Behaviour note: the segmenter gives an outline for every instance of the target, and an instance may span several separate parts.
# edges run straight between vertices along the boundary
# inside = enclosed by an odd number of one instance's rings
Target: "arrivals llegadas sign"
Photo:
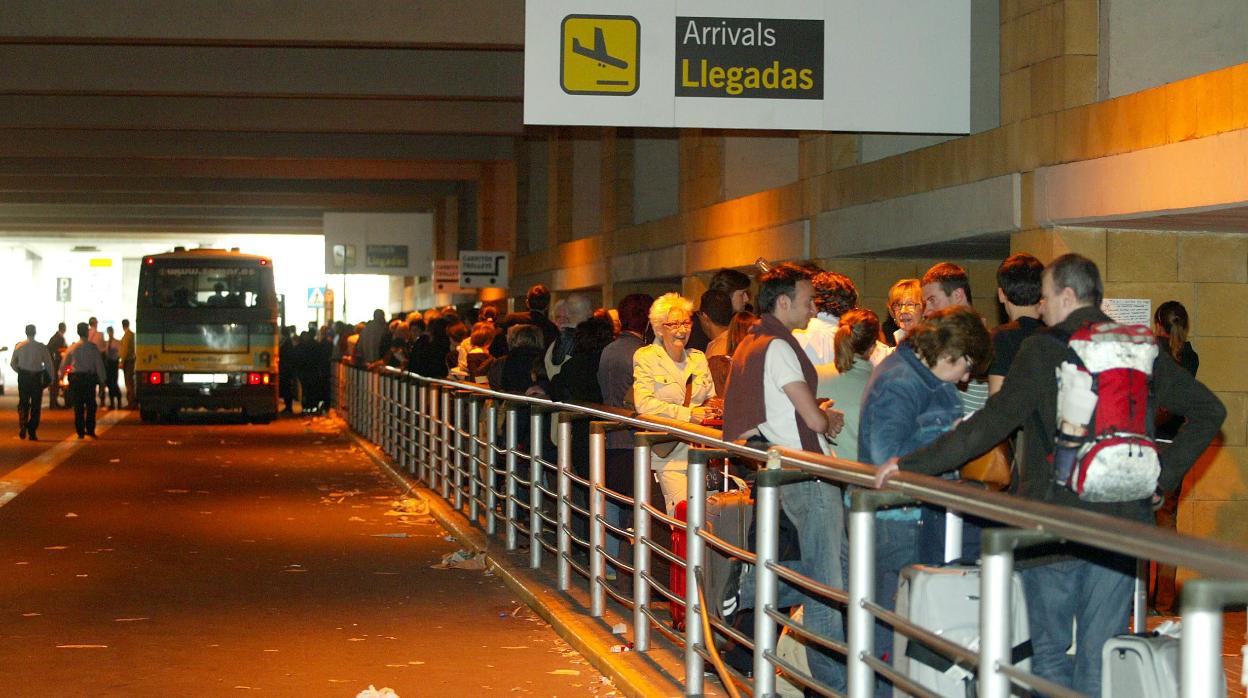
[[[524,123],[537,124],[823,130],[958,134],[970,131],[970,0],[778,0],[769,4],[750,0],[527,0],[526,9]]]

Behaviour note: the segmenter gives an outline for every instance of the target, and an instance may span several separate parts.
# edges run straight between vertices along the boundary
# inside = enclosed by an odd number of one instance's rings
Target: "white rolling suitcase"
[[[1179,698],[1180,639],[1175,636],[1154,633],[1120,635],[1110,639],[1102,648],[1102,698]],[[1224,698],[1227,694],[1224,680],[1220,696]]]
[[[980,568],[971,566],[951,565],[940,566],[913,565],[903,569],[899,579],[896,612],[910,621],[966,648],[979,651]],[[949,659],[918,643],[911,642],[902,634],[894,633],[894,668],[942,697],[961,698],[975,695],[976,675],[953,663]],[[1015,571],[1012,583],[1012,597],[1011,632],[1013,651],[1012,663],[1024,671],[1030,671],[1031,646],[1024,593],[1020,576]],[[895,695],[909,695],[896,690]]]

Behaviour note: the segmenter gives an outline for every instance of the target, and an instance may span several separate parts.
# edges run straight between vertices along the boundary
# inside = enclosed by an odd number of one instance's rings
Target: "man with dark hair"
[[[10,366],[17,374],[19,395],[18,409],[19,421],[19,438],[36,441],[41,414],[43,389],[54,377],[53,362],[46,346],[35,339],[36,329],[35,325],[29,323],[25,328],[26,339],[17,343],[13,351]]]
[[[496,357],[506,355],[509,350],[506,336],[508,328],[520,324],[531,324],[539,327],[543,340],[543,349],[550,346],[558,338],[559,329],[548,316],[551,294],[549,288],[539,283],[531,287],[526,296],[526,311],[510,313],[497,324],[499,331],[489,349],[491,355]]]
[[[1014,357],[1025,339],[1044,326],[1040,318],[1041,281],[1044,267],[1034,256],[1024,253],[1017,253],[1004,260],[997,270],[997,296],[1010,321],[992,330],[993,348],[993,359],[988,371],[989,395],[994,394],[1000,390]]]
[[[732,303],[733,311],[737,312],[749,309],[750,297],[749,291],[751,283],[749,277],[742,272],[733,269],[723,268],[712,277],[707,289],[722,291],[728,294]]]
[[[926,317],[938,311],[949,307],[963,306],[972,307],[972,295],[968,275],[965,269],[958,265],[947,262],[940,262],[929,269],[923,276],[920,281],[925,306],[924,311]]]
[[[705,350],[707,357],[727,355],[728,328],[734,313],[730,296],[724,291],[711,289],[703,293],[700,300],[700,310],[696,316],[704,334],[710,338]]]
[[[65,337],[66,326],[64,322],[59,322],[57,330],[47,343],[47,347],[53,363],[53,376],[60,376],[59,371],[64,352],[68,346]],[[63,405],[58,401],[60,390],[59,380],[54,379],[49,387],[49,408],[55,409],[63,406],[68,407],[68,401]]]
[[[708,284],[708,290],[722,292],[728,295],[731,303],[733,313],[750,309],[750,295],[749,291],[751,284],[750,278],[742,272],[732,269],[724,268],[717,271]],[[697,349],[706,353],[711,337],[705,332],[700,321],[694,323],[686,345],[690,349]],[[700,315],[700,309],[694,316]]]
[[[1096,264],[1081,256],[1069,253],[1053,261],[1043,273],[1041,315],[1049,327],[1024,341],[1001,388],[981,411],[929,445],[882,466],[875,481],[881,484],[898,469],[935,475],[959,468],[964,462],[985,451],[1021,426],[1027,436],[1022,442],[1019,474],[1010,487],[1019,496],[1142,522],[1153,520],[1151,498],[1118,502],[1088,502],[1058,480],[1050,458],[1055,451],[1059,394],[1058,370],[1069,355],[1068,338],[1083,327],[1111,319],[1098,308],[1104,291]],[[1063,558],[1022,569],[1034,653],[1031,670],[1039,676],[1087,695],[1100,695],[1102,646],[1110,637],[1126,631],[1135,560],[1077,546],[1044,547],[1038,554],[1063,553]],[[1227,412],[1216,396],[1168,357],[1156,358],[1152,367],[1152,391],[1158,406],[1187,419],[1170,446],[1160,453],[1159,489],[1163,491],[1176,487],[1217,433]],[[1076,621],[1079,633],[1074,664],[1065,654],[1072,641],[1072,621]]]
[[[972,296],[968,274],[963,267],[947,262],[941,262],[930,268],[921,278],[920,283],[925,305],[924,316],[929,317],[937,311],[952,307],[972,307]],[[980,376],[972,376],[971,380],[964,385],[959,385],[959,394],[963,404],[964,413],[968,416],[982,408],[988,398],[989,390],[987,382]]]
[[[794,337],[792,331],[804,328],[815,313],[810,270],[790,264],[781,264],[762,274],[757,299],[762,318],[734,351],[724,406],[723,436],[764,450],[769,444],[826,454],[830,453],[825,436],[835,436],[843,425],[844,414],[832,409],[830,400],[821,404],[816,400],[817,376],[814,366]],[[802,557],[796,568],[816,581],[833,587],[841,584],[840,540],[845,537],[841,488],[825,481],[816,480],[784,486],[780,491],[782,509],[797,529]],[[819,596],[806,597],[789,584],[781,584],[779,607],[804,603],[804,627],[835,640],[844,640],[841,611]],[[843,660],[810,644],[806,646],[813,677],[842,692],[847,685]],[[723,611],[727,614],[752,605],[754,574],[745,574],[738,594],[724,601]]]
[[[119,359],[125,386],[126,409],[133,409],[135,405],[135,389],[134,374],[137,356],[135,345],[135,334],[130,328],[130,322],[127,318],[120,321],[123,329],[119,350]]]
[[[78,438],[83,439],[85,435],[96,439],[95,429],[97,405],[95,398],[95,388],[103,383],[105,372],[103,356],[97,347],[89,340],[90,326],[86,323],[78,323],[76,330],[80,340],[70,346],[60,370],[60,376],[69,375],[69,398],[74,410],[75,426]]]
[[[859,295],[854,282],[844,274],[832,271],[815,270],[812,280],[815,304],[817,313],[804,330],[795,330],[794,334],[816,368],[824,385],[835,375],[835,338],[841,315],[858,307]],[[872,356],[872,362],[878,364],[888,353],[888,347],[877,341],[877,347]]]

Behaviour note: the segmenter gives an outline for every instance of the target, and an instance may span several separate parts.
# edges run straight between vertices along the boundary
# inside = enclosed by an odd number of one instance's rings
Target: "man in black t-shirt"
[[[1013,254],[1001,263],[997,271],[997,296],[1005,309],[1010,321],[992,330],[993,360],[988,369],[989,395],[994,394],[1000,390],[1014,357],[1025,339],[1044,326],[1040,318],[1041,281],[1044,267],[1035,257],[1025,253]]]

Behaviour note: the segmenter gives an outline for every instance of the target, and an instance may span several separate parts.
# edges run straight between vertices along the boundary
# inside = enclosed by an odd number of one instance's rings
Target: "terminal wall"
[[[1217,212],[1246,206],[1242,152],[1216,144],[1248,138],[1248,62],[1206,72],[1097,101],[1123,83],[1105,81],[1106,37],[1122,36],[1130,26],[1112,27],[1120,0],[1004,0],[1000,6],[1000,126],[910,150],[887,151],[861,134],[801,133],[761,136],[757,133],[707,130],[599,129],[604,165],[602,232],[579,240],[561,231],[565,223],[552,214],[536,237],[550,244],[518,257],[511,292],[520,296],[527,284],[541,280],[557,290],[597,287],[608,304],[629,292],[677,290],[696,298],[716,269],[726,266],[750,269],[759,256],[774,260],[811,259],[849,275],[859,284],[865,305],[883,313],[885,291],[898,278],[915,277],[941,257],[962,263],[970,269],[977,308],[994,320],[993,272],[1002,255],[985,255],[975,242],[1001,243],[1047,260],[1070,250],[1087,255],[1101,266],[1109,296],[1183,301],[1194,317],[1192,341],[1202,358],[1200,378],[1226,402],[1230,415],[1221,435],[1190,476],[1180,512],[1180,530],[1232,541],[1248,539],[1248,375],[1240,358],[1248,354],[1248,318],[1240,301],[1248,290],[1248,238],[1234,213],[1220,219]],[[870,221],[874,211],[893,212],[920,194],[938,202],[1002,178],[1017,182],[1017,215],[994,227],[945,231],[915,248],[913,218],[906,238],[882,225],[857,235],[867,242],[846,255],[819,221]],[[1052,185],[1070,165],[1091,171],[1063,180],[1068,188],[1055,194]],[[547,182],[560,183],[559,160],[552,157]],[[1226,183],[1209,202],[1210,183]],[[1167,228],[1170,215],[1190,218]],[[1160,167],[1177,157],[1183,168]],[[545,211],[558,211],[561,204],[548,202]]]

